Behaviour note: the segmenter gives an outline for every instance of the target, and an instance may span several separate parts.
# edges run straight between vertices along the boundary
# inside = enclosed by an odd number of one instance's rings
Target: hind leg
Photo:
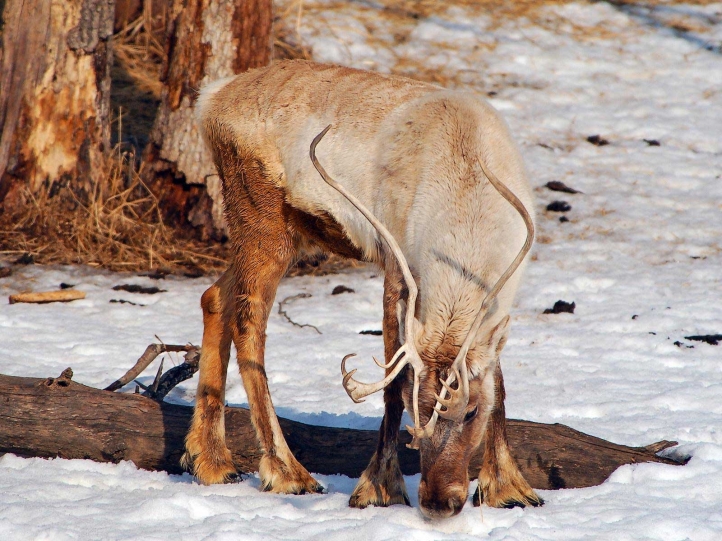
[[[237,349],[239,369],[248,398],[252,422],[264,453],[261,459],[259,469],[263,489],[272,492],[301,494],[309,492],[320,492],[322,488],[296,459],[287,445],[276,415],[269,391],[264,359],[267,321],[272,308],[278,284],[290,264],[292,251],[285,247],[289,241],[282,236],[276,237],[268,230],[265,235],[247,239],[247,245],[239,250],[235,262],[236,279],[235,302],[235,324],[233,328],[233,339]]]
[[[286,442],[271,400],[265,368],[266,326],[279,283],[298,252],[300,237],[291,220],[294,211],[286,201],[285,194],[269,176],[267,163],[248,149],[239,147],[236,140],[225,141],[219,131],[219,138],[213,145],[216,162],[223,184],[226,222],[233,251],[233,313],[230,326],[237,353],[237,361],[249,403],[251,419],[263,453],[259,468],[263,489],[283,493],[320,492],[322,488],[292,454]]]
[[[203,294],[201,300],[204,328],[195,408],[190,430],[186,438],[186,451],[181,460],[183,465],[193,473],[202,484],[224,483],[236,476],[236,470],[232,462],[231,455],[225,443],[224,410],[225,383],[230,353],[231,329],[229,325],[233,311],[232,285],[233,273],[229,270],[212,286]]]
[[[524,478],[511,454],[507,443],[504,406],[505,392],[501,366],[497,364],[494,375],[495,387],[495,403],[484,440],[485,449],[481,470],[479,474],[479,486],[473,498],[475,507],[484,502],[491,507],[507,508],[544,505],[543,499],[538,496]]]

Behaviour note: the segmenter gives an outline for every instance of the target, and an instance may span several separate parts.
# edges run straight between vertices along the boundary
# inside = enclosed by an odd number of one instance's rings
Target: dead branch
[[[192,346],[185,354],[183,363],[170,369],[162,375],[162,362],[153,385],[153,392],[149,396],[157,401],[162,401],[171,390],[180,383],[188,379],[192,378],[199,368],[200,356],[200,347]]]
[[[286,312],[283,308],[286,303],[296,299],[303,298],[309,298],[313,295],[305,293],[301,293],[296,295],[288,297],[279,302],[279,306],[278,311],[279,315],[283,316],[288,322],[295,326],[300,328],[307,327],[313,328],[318,334],[323,334],[318,328],[313,325],[309,324],[300,324],[294,321],[288,316]]]
[[[127,373],[104,389],[107,391],[114,391],[121,388],[135,379],[149,366],[158,355],[168,352],[199,352],[199,348],[190,344],[185,345],[150,344],[145,351],[132,368],[126,372]],[[186,363],[189,357],[186,354]]]
[[[32,292],[15,294],[9,296],[9,304],[22,303],[36,303],[40,304],[56,302],[68,302],[85,298],[86,294],[82,291],[71,289],[66,289],[62,290],[41,292]]]

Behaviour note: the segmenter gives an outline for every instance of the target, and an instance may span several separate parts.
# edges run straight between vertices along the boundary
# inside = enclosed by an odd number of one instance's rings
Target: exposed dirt
[[[112,287],[112,289],[116,291],[124,291],[132,293],[149,294],[155,294],[160,293],[168,291],[167,290],[154,287],[148,287],[142,286],[135,284],[123,284]]]
[[[553,212],[567,212],[571,210],[571,205],[565,201],[561,201],[557,200],[552,202],[547,205],[546,210]]]
[[[560,192],[572,194],[576,194],[583,193],[573,188],[568,186],[560,181],[551,181],[547,183],[544,186],[550,190]]]
[[[576,306],[575,302],[568,303],[568,302],[561,300],[557,300],[552,308],[544,309],[544,314],[553,314],[568,313],[573,314]]]

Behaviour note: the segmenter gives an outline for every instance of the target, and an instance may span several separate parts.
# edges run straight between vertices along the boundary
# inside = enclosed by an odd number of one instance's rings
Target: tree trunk
[[[72,371],[66,370],[60,378],[36,379],[0,375],[0,452],[10,452],[23,456],[81,458],[104,462],[132,460],[139,468],[181,473],[179,461],[192,414],[192,408],[158,402],[139,395],[116,393],[86,387],[71,381]],[[618,445],[581,433],[563,425],[549,425],[509,419],[507,428],[511,452],[527,479],[534,488],[549,489],[586,487],[600,484],[620,465],[652,461],[675,465],[672,460],[657,457],[655,453],[675,443],[662,441],[642,449]],[[319,427],[280,418],[280,423],[290,448],[301,463],[311,472],[358,477],[365,468],[377,445],[377,431]],[[239,408],[225,408],[225,423],[227,442],[239,471],[256,472],[261,455],[248,410]],[[409,475],[419,473],[419,457],[416,451],[405,448],[411,437],[405,431],[400,434],[399,457],[403,473]],[[469,472],[473,479],[478,474],[482,456],[478,453],[472,460]]]
[[[171,0],[166,39],[166,60],[161,78],[164,86],[161,104],[143,158],[143,176],[158,196],[170,221],[180,224],[188,223],[199,228],[204,236],[219,234],[223,229],[222,207],[220,182],[210,156],[201,138],[194,113],[197,90],[207,82],[268,64],[271,57],[272,0]]]
[[[26,186],[32,194],[48,188],[52,194],[65,185],[77,194],[88,193],[94,184],[101,181],[105,171],[104,160],[110,141],[109,115],[111,46],[115,0],[7,0],[5,4],[0,84],[0,200],[7,211],[19,210],[24,203],[22,193]]]

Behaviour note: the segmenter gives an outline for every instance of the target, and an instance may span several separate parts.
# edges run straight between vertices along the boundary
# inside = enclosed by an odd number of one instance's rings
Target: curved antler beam
[[[391,361],[383,367],[388,369],[398,362],[397,366],[382,380],[374,384],[365,384],[352,378],[353,372],[345,373],[345,361],[348,356],[342,362],[342,370],[344,386],[352,399],[356,402],[367,396],[384,388],[401,370],[406,364],[410,364],[414,369],[416,376],[414,382],[413,405],[414,409],[415,425],[419,428],[418,399],[419,376],[424,370],[424,366],[417,352],[414,341],[416,328],[414,313],[418,289],[403,252],[394,237],[387,229],[357,198],[331,177],[317,159],[315,152],[317,145],[331,128],[329,125],[314,138],[310,146],[310,158],[314,166],[324,181],[346,198],[356,209],[364,215],[385,241],[398,263],[408,290],[409,294],[405,319],[405,342],[397,351]],[[397,361],[403,352],[403,361]],[[378,366],[383,366],[377,361]]]

